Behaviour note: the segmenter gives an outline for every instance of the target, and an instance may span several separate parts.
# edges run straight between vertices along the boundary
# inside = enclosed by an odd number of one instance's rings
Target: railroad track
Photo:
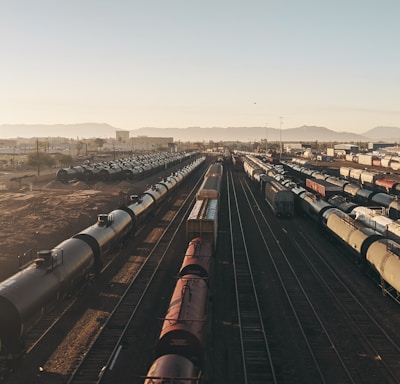
[[[229,213],[231,245],[234,273],[235,287],[241,350],[241,358],[240,365],[242,368],[242,378],[238,378],[238,382],[259,384],[272,383],[278,383],[269,345],[263,322],[263,317],[258,299],[258,295],[253,276],[252,268],[247,247],[245,234],[243,228],[238,200],[235,190],[233,177],[231,172],[229,172],[227,182],[227,188]]]
[[[272,261],[282,287],[309,352],[310,357],[307,369],[311,376],[319,376],[318,382],[341,382],[345,383],[376,382],[377,377],[366,374],[373,363],[374,375],[380,375],[384,382],[399,383],[398,357],[399,353],[399,343],[390,336],[374,317],[370,309],[365,307],[357,298],[316,248],[314,239],[305,236],[303,231],[289,224],[290,232],[282,231],[281,225],[273,227],[259,205],[246,180],[243,185],[249,207],[253,207],[252,213],[257,224],[268,254]],[[352,356],[347,349],[350,343],[354,343],[350,350],[363,351],[366,356],[360,364],[360,355]],[[293,245],[297,251],[293,253]],[[271,237],[274,241],[268,241]]]
[[[181,204],[176,209],[174,216],[171,220],[166,220],[159,224],[162,229],[162,233],[154,246],[150,251],[139,270],[124,292],[120,296],[117,304],[97,336],[92,343],[84,358],[80,361],[68,380],[68,384],[76,383],[99,383],[105,380],[108,371],[113,369],[114,365],[123,346],[135,342],[129,339],[128,330],[135,318],[136,313],[152,283],[156,276],[164,257],[171,246],[179,229],[185,221],[192,207],[195,194],[202,179],[200,178]]]

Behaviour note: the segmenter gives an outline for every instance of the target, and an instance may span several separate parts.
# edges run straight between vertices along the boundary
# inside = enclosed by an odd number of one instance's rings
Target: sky
[[[107,123],[117,128],[131,130],[143,127],[173,128],[200,127],[231,127],[262,126],[285,129],[306,125],[321,126],[337,131],[362,133],[378,126],[400,126],[400,1],[394,0],[146,0],[0,0],[0,124],[69,124],[90,122]]]

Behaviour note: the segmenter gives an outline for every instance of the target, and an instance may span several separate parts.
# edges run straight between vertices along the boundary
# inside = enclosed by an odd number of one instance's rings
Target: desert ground
[[[39,250],[51,249],[64,240],[97,221],[97,214],[110,212],[124,202],[129,195],[142,193],[149,185],[158,181],[160,177],[169,175],[170,171],[137,182],[125,181],[109,184],[100,182],[90,185],[80,181],[64,184],[56,180],[56,170],[50,169],[39,176],[33,172],[26,171],[22,172],[0,172],[0,245],[0,282],[18,271],[19,266],[27,262],[30,257],[34,257]]]

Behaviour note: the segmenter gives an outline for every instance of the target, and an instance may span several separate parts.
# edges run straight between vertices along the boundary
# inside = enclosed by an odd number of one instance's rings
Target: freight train
[[[275,215],[281,217],[292,217],[294,214],[294,198],[291,190],[292,184],[288,185],[282,181],[286,180],[283,169],[281,173],[277,173],[272,165],[265,164],[253,156],[248,155],[244,159],[244,169],[247,175],[255,182],[256,182],[263,197],[272,210]],[[276,175],[279,175],[279,183],[277,179]]]
[[[0,364],[3,368],[18,357],[23,351],[24,339],[27,333],[42,316],[51,309],[54,304],[73,291],[88,274],[98,272],[101,267],[104,256],[114,249],[126,243],[135,233],[138,227],[166,198],[188,175],[204,162],[205,158],[201,157],[145,191],[141,195],[136,197],[127,205],[114,210],[108,214],[98,216],[98,221],[70,238],[62,242],[49,251],[39,252],[37,258],[28,266],[14,275],[0,283]]]
[[[67,183],[73,181],[83,181],[88,183],[99,182],[97,181],[108,182],[126,180],[135,180],[149,175],[169,166],[185,160],[193,155],[184,152],[178,153],[160,153],[149,155],[143,155],[120,159],[107,162],[98,162],[93,164],[87,163],[80,165],[59,169],[56,174],[57,180],[63,183]]]
[[[205,349],[208,300],[210,295],[210,279],[213,267],[213,255],[216,245],[217,238],[218,206],[223,174],[223,164],[218,162],[209,166],[205,176],[203,182],[196,195],[196,202],[188,218],[186,231],[189,243],[170,302],[155,349],[156,358],[147,373],[144,383],[149,384],[175,383],[186,384],[199,384],[206,357]]]
[[[201,238],[195,238],[190,241],[178,275],[177,280],[155,349],[156,360],[152,364],[145,377],[145,384],[179,383],[186,384],[196,384],[200,382],[201,374],[205,362],[206,328],[207,314],[210,291],[209,287],[213,256],[213,248],[212,243]]]
[[[292,191],[296,194],[297,205],[303,212],[322,227],[329,235],[329,236],[338,240],[356,257],[357,261],[368,264],[377,274],[380,281],[380,285],[384,293],[389,293],[396,301],[400,302],[400,244],[392,240],[387,238],[385,233],[380,233],[367,225],[315,195],[301,188],[297,188]]]
[[[295,198],[295,210],[303,213],[321,226],[330,237],[340,241],[344,247],[356,256],[356,260],[371,267],[378,277],[380,285],[384,294],[388,294],[400,304],[400,243],[399,224],[393,221],[389,224],[385,220],[385,226],[381,228],[380,223],[384,218],[377,219],[372,225],[373,217],[367,217],[366,210],[361,211],[359,204],[348,202],[343,196],[333,196],[327,201],[319,194],[308,191],[301,186],[297,185],[290,188]],[[360,196],[360,201],[371,203],[395,210],[392,214],[397,218],[397,207],[398,201],[396,197],[379,192],[368,190],[360,186],[346,181],[342,188],[352,185],[359,194],[362,189],[362,194],[355,196]],[[250,174],[256,180],[262,180],[262,171],[255,165]],[[318,172],[305,169],[301,171],[305,175],[304,180],[311,176],[318,180]],[[362,211],[363,217],[356,217],[357,208],[360,215]],[[276,171],[276,180],[281,177]],[[353,218],[349,213],[353,213]]]
[[[393,180],[383,179],[375,173],[367,170],[358,170],[352,173],[352,177],[350,178],[352,168],[344,167],[340,167],[340,173],[342,178],[332,176],[328,174],[323,174],[318,171],[303,167],[293,163],[285,163],[285,167],[288,172],[292,174],[295,179],[305,186],[308,180],[315,180],[307,185],[317,193],[322,187],[322,183],[327,182],[336,186],[336,193],[346,196],[351,199],[354,203],[372,206],[380,206],[385,208],[389,217],[394,220],[400,219],[400,200],[398,195],[382,192],[382,185],[386,185],[386,191],[393,192],[397,184]]]

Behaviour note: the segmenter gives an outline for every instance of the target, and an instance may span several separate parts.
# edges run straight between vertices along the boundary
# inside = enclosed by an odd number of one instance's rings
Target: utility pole
[[[40,159],[39,152],[39,142],[38,137],[36,143],[37,160],[37,175],[40,176],[40,166],[39,162],[40,164],[39,157]]]
[[[282,151],[282,121],[283,117],[281,115],[280,118],[280,159],[281,161]]]

